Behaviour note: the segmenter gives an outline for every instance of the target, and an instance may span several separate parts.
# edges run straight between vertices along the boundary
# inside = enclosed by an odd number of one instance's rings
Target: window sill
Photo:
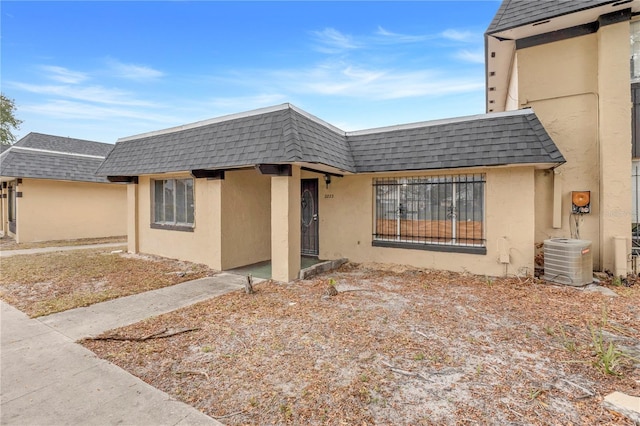
[[[151,223],[149,228],[155,229],[159,229],[175,231],[188,232],[194,232],[194,228],[193,226],[183,225],[171,225],[165,224]]]
[[[486,255],[487,251],[486,247],[474,246],[439,245],[435,244],[418,243],[400,242],[388,241],[372,240],[372,246],[377,247],[397,248],[406,249],[422,250],[444,252],[461,253],[482,255]]]

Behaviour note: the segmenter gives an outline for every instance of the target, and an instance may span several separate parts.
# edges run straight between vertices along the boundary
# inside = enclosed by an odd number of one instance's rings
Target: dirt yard
[[[203,265],[150,256],[131,255],[115,252],[111,249],[90,249],[28,255],[19,255],[1,259],[0,278],[0,298],[32,317],[46,315],[133,294],[168,286],[214,274],[215,272]]]
[[[106,334],[120,340],[88,340],[83,343],[100,356],[226,424],[471,424],[631,424],[627,419],[602,407],[603,397],[614,390],[640,396],[640,283],[609,287],[620,296],[614,297],[546,284],[533,279],[491,278],[451,273],[347,265],[339,271],[311,280],[285,285],[268,282],[256,285],[257,294],[249,295],[239,291]],[[323,296],[332,279],[340,293],[331,297]],[[163,336],[193,328],[167,338],[153,338],[159,332]]]

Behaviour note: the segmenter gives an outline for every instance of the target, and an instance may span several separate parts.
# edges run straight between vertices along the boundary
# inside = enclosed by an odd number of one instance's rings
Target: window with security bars
[[[485,174],[465,174],[458,175],[419,177],[385,178],[374,179],[373,186],[375,203],[374,216],[374,242],[391,243],[379,245],[408,246],[415,245],[421,248],[436,247],[485,247],[484,225]]]
[[[154,211],[153,223],[157,225],[180,227],[192,227],[194,223],[193,179],[175,179],[153,180],[153,197]]]

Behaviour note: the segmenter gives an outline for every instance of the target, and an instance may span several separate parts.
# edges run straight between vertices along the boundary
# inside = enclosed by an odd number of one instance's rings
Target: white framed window
[[[373,187],[375,204],[374,209],[373,245],[380,246],[447,251],[453,251],[486,254],[486,242],[484,234],[484,208],[485,174],[465,174],[422,177],[378,178],[373,180]]]
[[[191,178],[183,179],[166,179],[152,180],[152,200],[153,208],[152,227],[173,229],[180,230],[191,230],[194,226],[194,180]]]

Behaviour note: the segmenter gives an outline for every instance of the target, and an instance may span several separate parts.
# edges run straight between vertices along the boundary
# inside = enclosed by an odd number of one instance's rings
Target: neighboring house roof
[[[542,1],[520,0],[504,0],[495,15],[486,32],[490,34],[560,16],[565,15],[608,4],[619,2],[621,0],[546,0]]]
[[[0,153],[1,153],[10,148],[12,146],[10,145],[0,144]]]
[[[114,145],[105,143],[34,133],[29,134],[0,154],[0,177],[47,179],[105,183],[109,181],[103,177],[96,176],[95,172]]]
[[[129,176],[186,170],[235,168],[272,163],[317,163],[350,173],[471,167],[529,163],[546,164],[561,164],[564,159],[532,111],[525,110],[398,126],[354,132],[344,132],[289,104],[277,106],[151,133],[120,139],[96,174],[104,176]]]
[[[13,145],[14,146],[25,147],[65,153],[82,154],[106,157],[109,152],[113,149],[113,144],[99,142],[51,135],[31,132]]]

